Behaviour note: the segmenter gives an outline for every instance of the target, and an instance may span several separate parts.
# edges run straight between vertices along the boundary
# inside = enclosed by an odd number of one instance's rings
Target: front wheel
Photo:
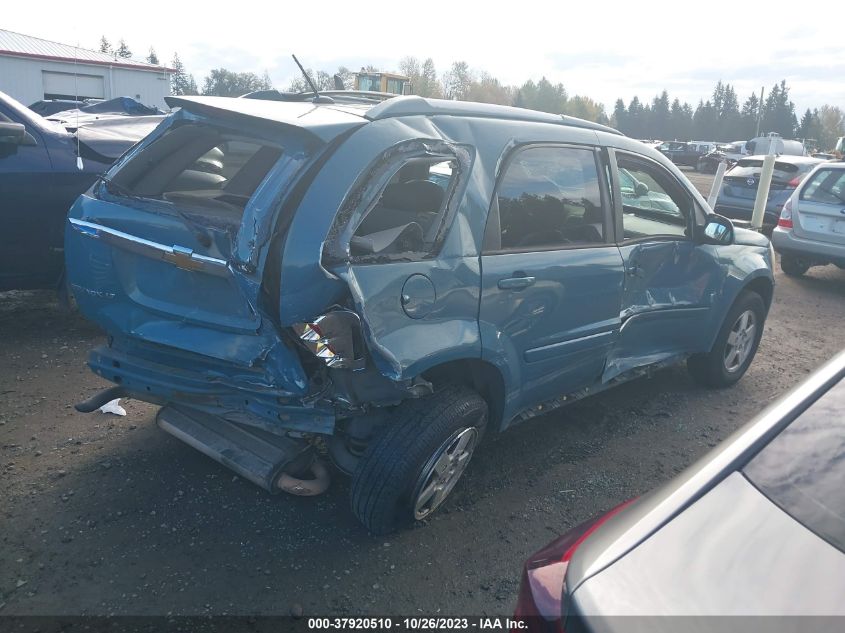
[[[427,518],[437,510],[452,491],[466,468],[482,436],[487,424],[487,403],[476,392],[464,387],[447,387],[428,397],[403,403],[399,408],[394,420],[388,423],[380,435],[371,442],[352,479],[351,502],[353,512],[369,531],[375,534],[386,534],[414,521]]]
[[[709,387],[726,387],[734,384],[742,377],[750,365],[756,353],[762,335],[766,312],[764,303],[760,295],[752,291],[744,291],[738,298],[728,313],[712,348],[709,353],[692,355],[687,361],[688,369],[695,379]]]

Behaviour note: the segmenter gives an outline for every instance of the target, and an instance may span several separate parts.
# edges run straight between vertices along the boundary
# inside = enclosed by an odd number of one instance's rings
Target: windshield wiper
[[[190,229],[197,240],[203,247],[207,248],[211,246],[212,240],[208,234],[205,227],[200,225],[187,214],[174,205],[172,208],[180,218],[186,226]],[[134,200],[147,201],[148,199],[136,193],[126,186],[116,183],[105,174],[99,174],[99,180],[111,194],[113,190],[123,196]]]

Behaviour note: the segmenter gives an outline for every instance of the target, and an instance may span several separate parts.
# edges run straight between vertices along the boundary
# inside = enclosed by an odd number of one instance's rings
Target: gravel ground
[[[386,538],[371,538],[348,512],[348,483],[339,477],[325,496],[309,499],[268,495],[155,427],[155,407],[124,399],[127,417],[76,413],[71,405],[107,385],[84,367],[87,351],[103,339],[102,333],[79,317],[62,311],[50,293],[14,292],[0,295],[0,525],[0,614],[285,614],[296,604],[308,614],[511,614],[523,559],[554,536],[601,510],[646,491],[675,475],[845,345],[841,316],[845,308],[845,271],[831,267],[815,269],[798,281],[778,274],[775,299],[760,350],[746,377],[729,391],[707,391],[692,382],[683,367],[668,369],[522,425],[486,444],[444,509],[424,525]],[[710,178],[687,172],[706,194]]]

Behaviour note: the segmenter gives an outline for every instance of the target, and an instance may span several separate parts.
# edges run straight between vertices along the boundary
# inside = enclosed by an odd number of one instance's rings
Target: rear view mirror
[[[732,222],[728,219],[715,214],[712,214],[707,217],[707,221],[701,232],[702,237],[701,241],[705,243],[725,245],[733,243],[734,235],[734,228]]]

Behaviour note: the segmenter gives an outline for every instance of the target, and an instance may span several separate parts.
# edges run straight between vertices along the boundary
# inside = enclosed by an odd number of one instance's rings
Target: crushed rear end
[[[70,212],[65,236],[68,279],[81,311],[108,332],[108,342],[90,353],[90,369],[118,386],[101,397],[123,395],[167,406],[160,414],[159,425],[216,458],[271,490],[285,464],[295,462],[304,451],[304,441],[288,442],[291,431],[331,433],[335,412],[314,393],[301,348],[289,328],[279,327],[279,253],[290,217],[316,168],[349,133],[367,122],[360,115],[339,109],[328,111],[308,103],[277,103],[238,99],[173,99],[171,105],[181,107],[114,166],[104,178],[76,201]],[[252,436],[233,453],[232,422]],[[83,408],[91,409],[99,403],[96,397]]]

